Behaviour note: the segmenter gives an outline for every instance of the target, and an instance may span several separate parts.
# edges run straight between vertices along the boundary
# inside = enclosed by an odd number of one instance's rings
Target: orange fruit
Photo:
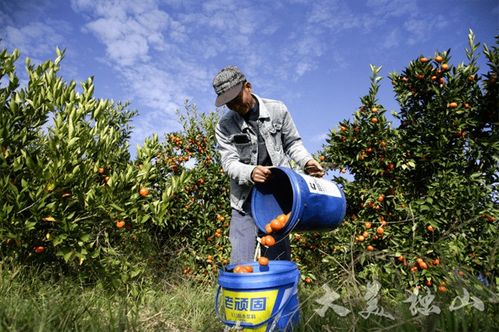
[[[312,279],[309,277],[307,277],[304,279],[305,283],[309,284],[312,283]]]
[[[116,227],[119,229],[123,228],[125,225],[125,221],[123,220],[116,220]]]
[[[38,246],[34,247],[34,249],[35,253],[40,254],[44,252],[45,251],[45,247],[43,246]]]
[[[443,57],[439,55],[435,57],[435,61],[439,63],[441,63],[443,61]]]
[[[245,271],[244,267],[242,266],[244,265],[236,265],[233,270],[234,273],[244,273]]]
[[[149,189],[145,187],[141,187],[139,191],[139,195],[142,197],[147,197],[149,194]]]
[[[368,238],[369,236],[369,232],[368,231],[364,231],[362,234],[363,237],[364,235],[364,238]]]
[[[370,229],[372,227],[372,223],[370,222],[365,222],[365,227],[366,229]]]
[[[262,257],[259,257],[258,261],[259,265],[263,266],[267,266],[269,263],[269,259],[266,257],[260,256]]]
[[[285,225],[282,218],[279,219],[281,220],[277,219],[273,219],[270,224],[273,231],[278,231],[282,229]],[[280,217],[279,215],[278,219]]]
[[[382,235],[384,234],[384,230],[381,226],[377,228],[376,232],[378,235]]]
[[[276,219],[284,225],[286,224],[288,220],[288,216],[285,214],[280,214]]]
[[[445,63],[441,65],[442,70],[444,70],[444,71],[449,69],[449,68],[448,64],[445,64]]]
[[[343,132],[347,131],[347,128],[345,126],[341,126],[340,129],[341,132]]]
[[[365,239],[366,238],[362,235],[360,235],[356,237],[356,240],[359,242],[363,242]]]
[[[402,256],[398,256],[397,259],[399,262],[404,262],[405,261],[405,257],[401,255]]]
[[[271,224],[269,223],[265,225],[265,230],[267,234],[273,233],[272,232],[273,230]]]
[[[252,273],[253,271],[253,267],[250,265],[245,265],[243,266],[244,272],[248,273]]]
[[[412,266],[410,270],[411,272],[415,272],[419,269],[415,266],[414,266],[413,267]]]
[[[422,261],[418,263],[419,267],[420,268],[424,270],[428,269],[428,267],[427,263],[426,263],[423,261]]]
[[[447,287],[446,289],[445,285],[441,285],[438,287],[438,291],[442,293],[446,292],[447,291]]]
[[[429,61],[428,58],[424,57],[422,57],[419,59],[421,63],[427,63]]]
[[[378,202],[383,202],[385,197],[384,196],[383,194],[380,194],[377,199]]]
[[[429,226],[428,224],[427,229],[429,232],[433,232],[434,230],[434,229],[430,224]]]
[[[373,119],[372,117],[370,121],[375,124],[378,123],[378,118],[377,117],[373,117]]]
[[[374,251],[374,247],[372,245],[368,245],[367,248],[368,251]]]
[[[273,236],[269,235],[267,235],[262,238],[262,244],[268,247],[270,247],[274,246],[276,242]]]
[[[105,173],[105,168],[103,167],[99,167],[98,171],[99,175],[100,173],[101,175]]]
[[[457,102],[452,102],[448,104],[448,107],[452,109],[457,108],[458,105]]]

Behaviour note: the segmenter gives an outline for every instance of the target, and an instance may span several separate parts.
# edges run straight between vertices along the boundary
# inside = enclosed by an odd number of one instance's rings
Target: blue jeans
[[[232,213],[229,232],[229,237],[231,244],[231,263],[235,264],[253,261],[257,242],[256,239],[257,235],[260,236],[266,235],[258,229],[251,214],[250,199],[248,199],[243,206],[244,213],[232,208]],[[284,236],[276,234],[272,234],[277,242],[274,246],[267,248],[261,245],[261,250],[262,256],[269,258],[269,260],[291,260],[291,251],[289,237],[288,235]]]

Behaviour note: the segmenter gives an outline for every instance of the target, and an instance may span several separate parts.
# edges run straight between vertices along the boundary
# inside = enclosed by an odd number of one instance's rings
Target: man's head
[[[246,81],[244,74],[235,66],[228,66],[220,71],[215,77],[213,81],[213,86],[217,94],[217,98],[215,104],[218,107],[224,105],[243,116],[245,114],[253,108],[256,102],[252,95],[252,88],[251,83]]]
[[[215,77],[213,81],[213,86],[217,96],[215,104],[218,107],[224,105],[232,100],[238,96],[242,90],[243,86],[246,81],[245,75],[240,71],[238,67],[234,66],[229,66],[222,69]]]

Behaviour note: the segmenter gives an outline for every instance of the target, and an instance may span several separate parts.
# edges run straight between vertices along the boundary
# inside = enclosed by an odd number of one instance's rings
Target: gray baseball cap
[[[215,77],[213,81],[213,86],[217,96],[215,103],[216,106],[219,107],[229,102],[236,97],[241,92],[243,83],[247,80],[238,67],[234,66],[229,66],[222,69]]]

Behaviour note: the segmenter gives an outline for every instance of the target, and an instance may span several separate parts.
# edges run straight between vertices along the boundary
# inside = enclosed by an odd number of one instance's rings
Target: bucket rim
[[[269,262],[268,270],[264,271],[258,271],[257,269],[259,266],[258,262],[251,262],[232,264],[229,265],[224,269],[219,270],[218,284],[225,289],[257,289],[277,287],[294,283],[297,277],[299,279],[299,270],[297,264],[291,261],[276,261],[274,260]],[[234,273],[226,269],[230,269],[239,264],[244,265],[250,265],[254,268],[255,272],[249,273]]]

